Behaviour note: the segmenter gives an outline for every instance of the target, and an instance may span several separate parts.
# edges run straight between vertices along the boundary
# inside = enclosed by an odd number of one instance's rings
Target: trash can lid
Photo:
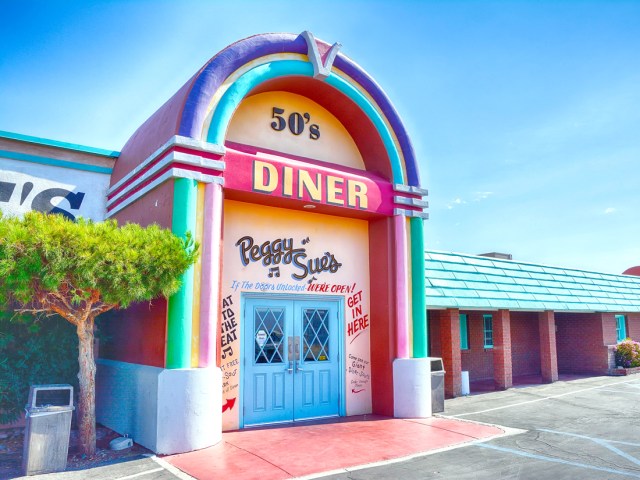
[[[73,406],[73,386],[66,384],[51,384],[47,385],[32,385],[30,388],[28,403],[27,408],[36,408],[56,406],[65,407],[69,407]]]
[[[442,363],[442,358],[432,357],[428,358],[430,359],[431,372],[440,372],[440,371],[444,372],[443,361]]]

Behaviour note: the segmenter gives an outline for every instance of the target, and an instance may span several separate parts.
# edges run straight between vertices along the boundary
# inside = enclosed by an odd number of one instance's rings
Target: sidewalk
[[[254,428],[224,433],[222,442],[212,447],[194,452],[163,457],[164,460],[191,476],[201,480],[220,478],[232,478],[236,480],[275,480],[306,476],[330,471],[342,472],[351,467],[409,457],[502,434],[502,430],[498,428],[464,421],[434,417],[427,419],[397,419],[386,417],[367,415],[267,428]]]

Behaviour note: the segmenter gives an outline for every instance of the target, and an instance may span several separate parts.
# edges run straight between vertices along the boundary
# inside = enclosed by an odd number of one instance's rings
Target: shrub
[[[627,339],[616,346],[615,355],[616,366],[620,366],[626,368],[640,367],[640,343],[631,340],[631,339]]]
[[[39,321],[31,316],[17,316],[12,313],[0,312],[0,424],[9,423],[19,418],[27,402],[30,385],[64,383],[73,385],[76,392],[78,387],[77,371],[78,344],[75,328],[65,320],[60,317]]]

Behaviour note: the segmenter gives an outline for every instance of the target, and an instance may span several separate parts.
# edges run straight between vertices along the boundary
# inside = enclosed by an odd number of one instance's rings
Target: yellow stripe
[[[195,239],[200,245],[200,254],[194,268],[193,311],[191,349],[191,367],[195,368],[199,366],[200,321],[200,290],[202,266],[201,262],[203,245],[204,219],[205,184],[198,183],[197,202],[196,225]]]

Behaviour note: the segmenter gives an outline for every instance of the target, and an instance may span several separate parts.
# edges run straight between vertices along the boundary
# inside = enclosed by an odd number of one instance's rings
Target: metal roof
[[[498,309],[569,312],[588,311],[625,313],[630,312],[640,312],[640,277],[625,275],[617,275],[512,261],[464,254],[434,251],[425,251],[426,308],[449,308],[494,310]]]

